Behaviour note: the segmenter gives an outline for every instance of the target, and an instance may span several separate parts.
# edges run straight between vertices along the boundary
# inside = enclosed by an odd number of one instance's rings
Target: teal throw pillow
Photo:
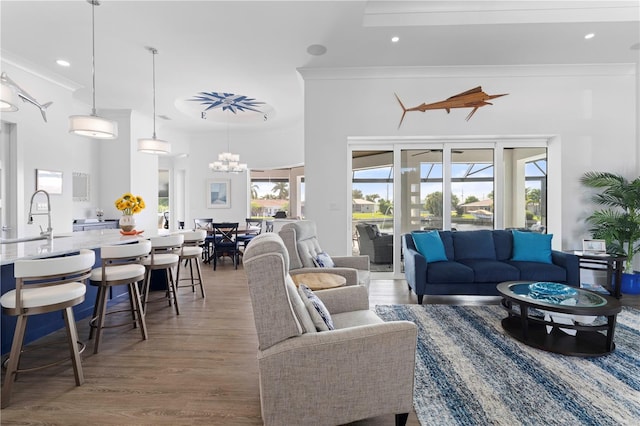
[[[441,239],[438,231],[434,230],[433,231],[423,232],[411,232],[416,247],[419,253],[423,255],[426,259],[427,263],[442,261],[447,261],[444,245]]]
[[[541,234],[533,232],[525,232],[513,230],[513,254],[511,260],[516,261],[526,261],[552,264],[551,247],[552,234]]]

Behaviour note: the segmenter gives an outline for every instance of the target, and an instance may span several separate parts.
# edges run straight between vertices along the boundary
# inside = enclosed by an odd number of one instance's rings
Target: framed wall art
[[[209,179],[207,182],[207,208],[230,208],[230,180],[223,180]]]
[[[61,195],[63,186],[63,173],[60,171],[54,171],[42,169],[36,169],[36,190],[43,190],[52,195]]]
[[[85,173],[73,172],[73,177],[72,182],[73,184],[72,189],[73,197],[73,201],[89,201],[89,175]]]

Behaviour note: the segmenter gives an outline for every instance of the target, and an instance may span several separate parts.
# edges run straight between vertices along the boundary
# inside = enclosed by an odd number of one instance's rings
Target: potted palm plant
[[[626,257],[623,279],[622,290],[628,292],[635,292],[640,290],[640,283],[634,284],[634,279],[638,280],[640,276],[633,273],[633,257],[640,252],[640,176],[630,182],[621,175],[605,172],[586,172],[579,181],[584,185],[601,191],[593,195],[591,201],[606,208],[594,212],[585,220],[593,226],[590,230],[594,238],[603,239],[607,242],[608,251],[620,254]]]

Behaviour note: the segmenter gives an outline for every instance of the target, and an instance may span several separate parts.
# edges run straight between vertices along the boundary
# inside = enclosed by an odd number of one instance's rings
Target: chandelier
[[[229,126],[228,115],[227,117],[227,152],[223,152],[218,155],[218,160],[211,163],[209,163],[209,167],[212,171],[216,172],[220,172],[241,173],[247,170],[247,163],[240,163],[240,159],[239,154],[234,154],[230,152],[229,145]]]
[[[247,170],[247,163],[239,163],[239,154],[233,154],[230,152],[223,152],[218,155],[218,161],[215,161],[209,164],[209,168],[213,171],[220,172],[226,172],[239,173],[243,172]]]

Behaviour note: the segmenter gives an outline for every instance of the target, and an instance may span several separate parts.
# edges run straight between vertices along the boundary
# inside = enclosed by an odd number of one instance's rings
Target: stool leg
[[[141,300],[137,282],[129,283],[130,294],[130,298],[133,299],[132,302],[133,309],[132,312],[134,314],[134,318],[137,318],[137,321],[140,327],[142,339],[146,341],[148,337],[146,324],[145,317],[143,310],[143,305]]]
[[[192,292],[195,292],[194,271],[193,270],[193,262],[196,261],[197,263],[197,258],[188,258],[187,261],[189,266],[190,276],[190,280],[191,284]]]
[[[66,324],[66,328],[68,340],[69,348],[71,356],[76,384],[78,386],[82,385],[84,382],[83,372],[80,355],[78,348],[78,335],[74,315],[72,307],[67,307],[64,311],[64,317]]]
[[[16,326],[7,368],[5,375],[5,382],[2,388],[1,397],[2,397],[1,406],[3,408],[7,407],[10,403],[10,399],[13,382],[15,381],[20,359],[26,326],[28,317],[24,315],[19,315],[17,318]]]
[[[173,268],[167,268],[167,284],[169,293],[171,298],[171,292],[173,295],[174,304],[175,310],[177,315],[181,315],[180,314],[178,303],[177,292],[177,284],[173,272]]]
[[[134,302],[134,298],[133,289],[130,283],[128,286],[130,310],[132,317],[133,328],[137,328],[138,324],[137,325],[136,312],[136,308]]]
[[[99,308],[102,306],[101,297],[103,294],[100,284],[98,282],[97,287],[97,291],[96,300],[94,306],[93,312],[90,323],[90,327],[89,340],[93,338],[95,330],[95,323],[97,320],[99,312]]]
[[[146,268],[145,275],[143,282],[142,289],[143,289],[142,294],[142,304],[144,308],[143,312],[146,312],[148,301],[150,283],[151,275],[151,268]]]
[[[206,297],[202,279],[201,268],[200,264],[197,259],[198,258],[196,258],[192,260],[195,262],[198,279],[202,296],[204,299]]]
[[[176,274],[176,278],[177,284],[176,282],[176,287],[179,288],[180,279],[181,261],[179,261],[178,264]],[[186,267],[186,264],[185,265]]]
[[[98,314],[96,323],[96,336],[94,346],[94,354],[97,354],[99,350],[99,346],[101,339],[105,320],[107,304],[107,299],[106,295],[109,288],[105,285],[101,285],[99,291],[99,295],[100,305],[98,308]]]

